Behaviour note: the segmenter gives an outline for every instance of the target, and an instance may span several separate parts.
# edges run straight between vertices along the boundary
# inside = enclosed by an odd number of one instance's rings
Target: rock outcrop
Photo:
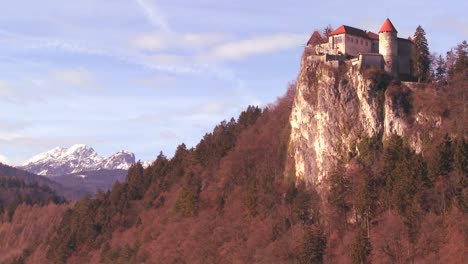
[[[416,150],[420,149],[420,139],[411,130],[412,124],[419,121],[432,123],[434,120],[419,112],[417,118],[413,118],[411,106],[411,97],[412,89],[403,83],[393,82],[389,75],[373,69],[361,71],[347,63],[338,67],[323,61],[318,61],[305,53],[302,59],[300,72],[297,82],[297,91],[290,119],[291,129],[289,152],[294,161],[296,179],[305,181],[309,185],[320,186],[325,178],[338,163],[345,163],[358,152],[357,145],[363,138],[375,138],[380,141],[393,134],[411,138],[410,143]]]

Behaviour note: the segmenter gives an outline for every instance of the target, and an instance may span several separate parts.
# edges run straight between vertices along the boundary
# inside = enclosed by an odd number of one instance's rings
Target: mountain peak
[[[82,150],[93,149],[85,144],[74,144],[76,145],[72,145],[69,149],[68,147],[68,150],[74,152],[72,151],[77,151]]]
[[[37,155],[27,161],[21,168],[30,172],[50,177],[57,176],[79,172],[103,169],[128,169],[135,161],[135,155],[132,153],[125,150],[122,150],[109,157],[102,157],[98,155],[92,147],[84,144],[75,144],[68,148],[61,147],[57,147],[46,152]]]

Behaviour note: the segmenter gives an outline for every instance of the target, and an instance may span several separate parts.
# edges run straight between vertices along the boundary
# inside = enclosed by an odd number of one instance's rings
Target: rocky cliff
[[[419,112],[415,114],[412,103],[412,94],[415,89],[408,83],[394,82],[391,77],[380,71],[371,69],[363,71],[359,70],[347,63],[338,67],[326,62],[319,61],[305,53],[302,59],[300,72],[297,82],[297,91],[293,106],[290,122],[292,130],[290,140],[289,152],[294,161],[295,171],[298,180],[303,180],[310,185],[320,186],[327,175],[339,163],[343,164],[358,153],[357,145],[363,138],[373,138],[381,141],[392,134],[406,137],[417,152],[421,147],[421,134],[411,129],[417,124],[424,125],[435,122],[435,126],[440,126],[440,118]]]

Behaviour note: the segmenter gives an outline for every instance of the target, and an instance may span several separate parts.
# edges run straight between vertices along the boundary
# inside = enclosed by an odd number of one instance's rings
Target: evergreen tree
[[[457,59],[452,47],[446,54],[446,60],[445,58],[447,74],[450,76],[448,77],[452,77],[455,70],[455,66],[456,60]]]
[[[453,167],[453,159],[452,140],[451,138],[447,133],[444,138],[444,140],[440,146],[439,144],[438,160],[439,168],[438,172],[440,176],[448,176],[451,171],[452,171]]]
[[[440,54],[439,56],[435,62],[435,80],[440,83],[441,82],[445,81],[447,72],[447,67],[446,63],[444,59]]]
[[[418,26],[414,35],[413,42],[414,40],[413,61],[413,65],[415,76],[418,78],[418,82],[425,81],[428,79],[430,71],[430,56],[428,44],[425,33],[424,29],[420,26]]]
[[[324,28],[322,32],[323,36],[325,40],[328,40],[329,35],[333,30],[332,26],[330,24],[325,27]]]
[[[349,200],[349,196],[351,195],[351,184],[350,180],[346,177],[343,166],[339,166],[338,168],[333,171],[330,175],[329,179],[330,183],[330,189],[328,195],[328,202],[331,207],[336,228],[342,233],[346,227],[346,220],[347,222],[349,212],[351,211],[352,205]]]
[[[140,200],[143,196],[148,184],[143,174],[144,174],[144,170],[142,165],[141,162],[137,162],[137,163],[133,165],[129,168],[127,177],[128,187],[128,198],[131,200]]]
[[[358,233],[353,244],[352,243],[351,262],[354,264],[361,264],[368,263],[368,258],[372,250],[372,246],[368,236],[367,235],[366,231],[363,229],[359,229]]]
[[[455,71],[457,72],[461,72],[465,69],[468,68],[468,45],[467,41],[464,41],[456,47],[456,52]]]
[[[316,264],[323,263],[323,258],[325,253],[326,245],[327,241],[322,229],[318,226],[307,226],[305,232],[304,231],[303,249],[301,257],[299,263],[310,264]]]

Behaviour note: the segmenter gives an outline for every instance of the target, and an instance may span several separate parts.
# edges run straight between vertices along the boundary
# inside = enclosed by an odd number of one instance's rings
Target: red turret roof
[[[381,28],[379,32],[379,33],[386,32],[397,32],[397,31],[390,20],[387,18]]]

